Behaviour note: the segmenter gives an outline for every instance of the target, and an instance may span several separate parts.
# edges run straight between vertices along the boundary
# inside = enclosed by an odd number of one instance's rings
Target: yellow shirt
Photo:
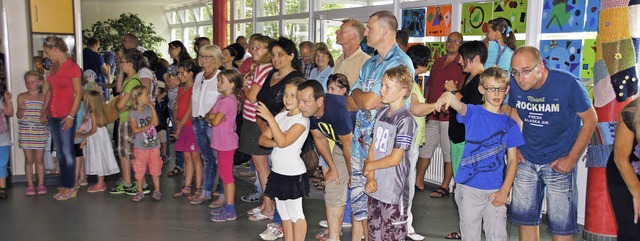
[[[426,117],[424,116],[420,117],[414,116],[414,118],[417,124],[417,130],[415,139],[414,143],[419,147],[425,143],[425,139]],[[416,95],[420,103],[425,103],[426,99],[425,99],[420,87],[417,83],[414,83],[412,89],[411,93]]]
[[[358,78],[361,69],[363,65],[371,56],[368,55],[359,48],[349,57],[345,59],[344,54],[340,55],[336,61],[334,69],[334,73],[339,73],[343,74],[347,76],[350,87],[352,87]]]

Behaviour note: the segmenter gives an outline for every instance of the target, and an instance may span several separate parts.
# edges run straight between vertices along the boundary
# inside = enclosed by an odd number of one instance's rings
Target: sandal
[[[179,198],[186,196],[191,194],[191,187],[187,186],[183,186],[179,191],[174,194],[174,197]]]
[[[8,195],[6,191],[6,188],[0,188],[0,199],[7,199],[8,197]]]
[[[183,171],[180,168],[176,167],[173,167],[175,168],[166,175],[169,177],[179,176]]]
[[[248,215],[253,215],[259,212],[261,212],[261,211],[260,207],[256,207],[252,209],[251,209],[248,211],[247,212]]]
[[[442,187],[439,187],[434,191],[430,194],[431,199],[432,198],[440,198],[448,196],[450,194],[449,190],[446,189]]]
[[[202,188],[196,188],[194,193],[193,194],[188,196],[187,199],[191,201],[196,200],[194,199],[199,199],[200,195],[201,197],[202,192]]]
[[[458,231],[450,233],[445,236],[446,239],[457,239],[457,240],[461,239],[461,235],[460,231]]]
[[[268,219],[273,219],[273,215],[269,216],[265,215],[260,212],[257,212],[250,216],[249,215],[249,220],[254,221],[258,221]]]

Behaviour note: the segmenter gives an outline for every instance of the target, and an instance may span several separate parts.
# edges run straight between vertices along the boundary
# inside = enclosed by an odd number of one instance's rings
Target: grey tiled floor
[[[154,240],[260,240],[258,234],[266,228],[267,221],[252,222],[247,219],[247,215],[243,213],[256,205],[242,202],[236,197],[236,209],[240,215],[236,221],[218,224],[209,221],[209,208],[204,205],[189,205],[187,201],[173,198],[172,194],[182,184],[179,178],[162,177],[163,200],[156,202],[147,197],[140,203],[132,203],[129,196],[101,193],[91,194],[86,192],[86,187],[79,190],[78,197],[67,201],[53,201],[51,194],[26,198],[24,194],[24,184],[15,184],[10,191],[9,200],[0,200],[0,240],[37,240],[41,241],[56,240],[134,240],[139,241]],[[457,229],[457,213],[452,196],[439,199],[429,198],[430,190],[416,193],[413,210],[414,216],[414,226],[418,233],[425,235],[428,240],[446,240],[443,235]],[[303,202],[308,223],[308,231],[307,240],[316,240],[312,237],[322,229],[316,224],[324,218],[324,205],[322,199],[307,199]],[[248,194],[252,189],[249,183],[241,179],[236,179],[238,187],[237,197]],[[509,224],[510,240],[518,240],[518,227]],[[552,240],[542,226],[541,240]],[[343,240],[350,240],[350,232],[346,230]],[[55,192],[55,186],[49,186],[49,193]],[[580,240],[578,235],[574,240]],[[170,170],[170,163],[166,169]]]

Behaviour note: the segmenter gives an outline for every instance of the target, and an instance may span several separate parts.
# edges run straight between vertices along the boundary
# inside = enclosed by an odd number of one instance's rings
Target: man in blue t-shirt
[[[520,234],[522,240],[536,240],[538,236],[543,193],[546,186],[548,226],[554,240],[573,240],[573,235],[579,232],[577,221],[577,207],[578,195],[576,183],[576,163],[584,151],[595,128],[597,120],[596,114],[588,94],[580,79],[565,71],[547,68],[542,61],[539,50],[530,46],[525,46],[516,50],[511,61],[512,73],[511,90],[508,103],[511,108],[510,116],[522,126],[522,132],[526,144],[519,149],[518,159],[520,163],[513,187],[512,202],[509,208],[509,216],[513,222],[520,224]]]
[[[109,84],[111,76],[110,73],[110,69],[108,65],[106,65],[103,57],[98,51],[100,45],[98,39],[92,37],[87,40],[87,47],[83,49],[83,67],[85,72],[89,70],[93,71],[96,76],[95,82],[102,87],[103,82]],[[108,88],[103,88],[102,90],[105,97],[108,97]]]
[[[329,169],[325,175],[325,200],[327,219],[329,230],[329,240],[339,240],[340,229],[345,211],[348,195],[347,191],[350,175],[350,163],[351,143],[354,121],[352,112],[348,112],[346,106],[346,96],[333,95],[324,93],[324,88],[321,83],[315,80],[310,80],[301,84],[298,88],[297,96],[299,103],[299,108],[302,114],[310,119],[310,132],[313,138],[317,150],[327,163]],[[331,151],[328,140],[334,141],[335,145]]]

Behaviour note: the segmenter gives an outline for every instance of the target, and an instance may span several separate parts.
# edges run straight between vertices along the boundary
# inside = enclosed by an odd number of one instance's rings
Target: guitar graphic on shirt
[[[460,166],[470,170],[461,177],[461,185],[469,182],[477,173],[494,171],[501,166],[501,160],[498,155],[506,148],[506,144],[502,140],[506,133],[505,131],[500,131],[483,140],[479,141],[467,141],[466,147],[476,147],[470,151],[470,156],[466,157],[461,160]],[[480,161],[485,161],[482,166],[479,166]],[[489,164],[485,162],[489,160]],[[481,150],[482,152],[476,153]]]

